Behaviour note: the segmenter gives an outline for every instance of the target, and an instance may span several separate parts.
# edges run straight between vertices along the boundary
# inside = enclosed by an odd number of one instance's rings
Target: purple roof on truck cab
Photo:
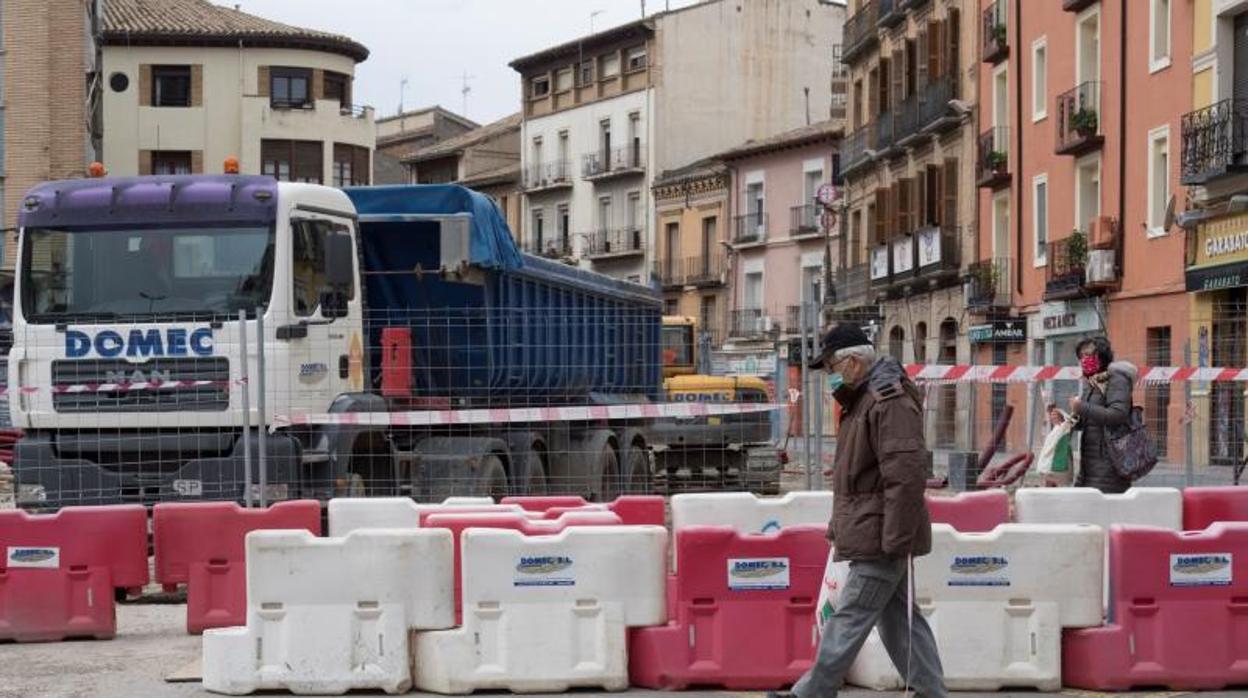
[[[30,189],[19,207],[18,226],[34,228],[180,224],[201,222],[224,223],[271,223],[276,217],[277,182],[272,177],[240,175],[173,175],[65,180],[42,183]]]

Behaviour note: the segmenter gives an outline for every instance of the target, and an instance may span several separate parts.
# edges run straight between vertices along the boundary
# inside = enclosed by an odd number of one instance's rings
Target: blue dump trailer
[[[370,389],[339,407],[354,410],[526,408],[647,403],[661,399],[661,299],[653,290],[519,252],[493,201],[478,193],[455,185],[346,188],[358,216],[358,244]],[[390,492],[434,498],[455,494],[574,492],[602,498],[651,489],[651,423],[643,420],[535,421],[377,429],[369,435],[353,428],[347,455],[353,490]]]

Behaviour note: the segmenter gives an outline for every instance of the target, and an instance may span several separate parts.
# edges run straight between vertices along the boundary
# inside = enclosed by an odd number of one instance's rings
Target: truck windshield
[[[272,287],[274,260],[274,233],[271,227],[196,227],[152,229],[25,229],[21,271],[23,312],[29,322],[84,322],[122,318],[154,320],[219,319],[237,316],[239,311],[267,307]]]
[[[662,340],[663,362],[664,366],[691,366],[693,362],[693,327],[688,325],[670,325],[662,328]]]

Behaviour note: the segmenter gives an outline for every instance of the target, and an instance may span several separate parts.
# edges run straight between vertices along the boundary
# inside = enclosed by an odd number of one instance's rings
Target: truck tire
[[[490,496],[497,501],[508,495],[508,478],[502,462],[496,455],[489,455],[482,458],[479,471],[476,490],[472,495],[477,496]]]
[[[620,495],[621,485],[619,462],[615,449],[609,445],[605,445],[600,452],[598,458],[598,466],[595,471],[601,474],[597,489],[591,498],[595,501],[604,502],[612,502]]]
[[[512,493],[518,496],[544,496],[547,492],[547,481],[545,469],[541,455],[533,450],[528,450],[518,453],[513,452],[512,471],[511,475]]]
[[[624,494],[649,494],[651,487],[651,466],[649,454],[643,443],[636,443],[628,445],[625,449],[622,466],[622,489]]]

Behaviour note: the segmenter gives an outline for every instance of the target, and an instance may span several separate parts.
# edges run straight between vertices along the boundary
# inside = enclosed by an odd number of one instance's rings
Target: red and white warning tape
[[[422,426],[552,422],[609,421],[667,418],[694,418],[766,412],[783,409],[785,405],[760,403],[653,403],[647,404],[519,408],[436,410],[396,412],[364,412],[321,414],[299,414],[274,417],[273,428],[296,425]]]
[[[983,383],[1011,382],[1028,383],[1056,380],[1079,380],[1082,376],[1080,367],[1060,366],[1004,366],[982,365],[935,365],[913,364],[906,367],[910,376],[917,381]],[[1150,383],[1163,383],[1188,381],[1205,382],[1248,382],[1248,369],[1239,368],[1195,367],[1140,367],[1137,382]]]

